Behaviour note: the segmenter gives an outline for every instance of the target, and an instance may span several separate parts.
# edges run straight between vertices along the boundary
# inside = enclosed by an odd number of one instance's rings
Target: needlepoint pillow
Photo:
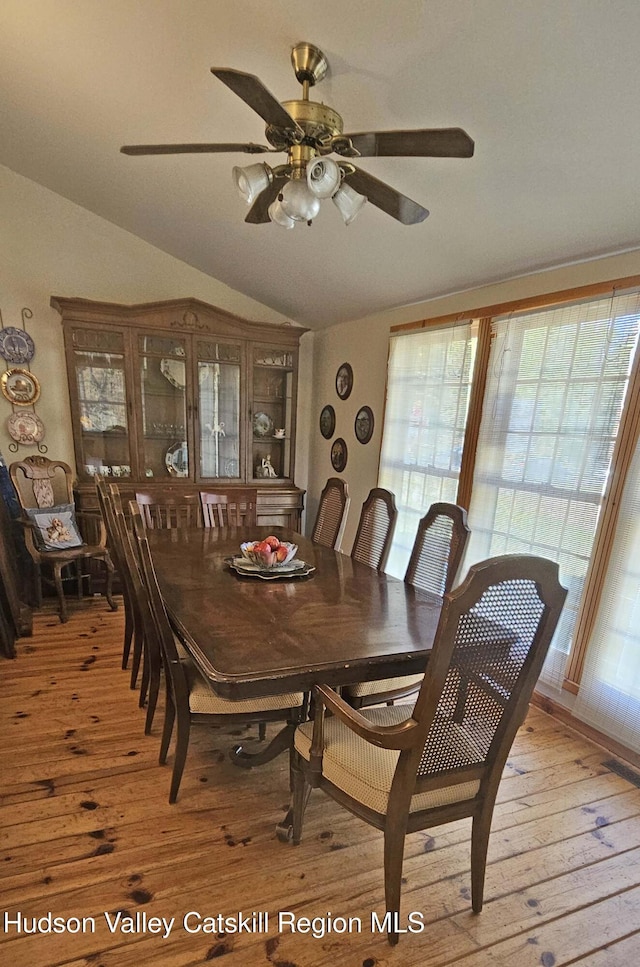
[[[33,522],[33,533],[36,546],[41,550],[57,550],[71,548],[80,546],[84,543],[78,529],[75,517],[75,509],[73,504],[62,504],[47,508],[29,508],[25,511]]]

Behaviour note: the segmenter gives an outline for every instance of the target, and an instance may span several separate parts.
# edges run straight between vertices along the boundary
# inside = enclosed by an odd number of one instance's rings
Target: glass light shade
[[[311,192],[305,180],[297,178],[286,183],[283,188],[281,206],[285,214],[296,221],[310,221],[317,215],[320,209],[320,199]]]
[[[282,204],[278,198],[268,207],[268,213],[271,221],[287,229],[292,229],[295,225],[295,221],[283,211]]]
[[[341,178],[341,171],[336,162],[331,159],[316,158],[308,164],[306,171],[307,183],[312,193],[317,197],[322,199],[331,197],[340,186]]]
[[[232,170],[233,179],[237,189],[244,199],[249,205],[253,203],[259,194],[271,183],[272,177],[272,172],[270,167],[264,163],[258,163],[242,168],[235,165]]]
[[[353,221],[367,200],[366,196],[361,195],[346,183],[343,183],[336,193],[333,195],[332,200],[339,210],[345,224],[348,225]]]

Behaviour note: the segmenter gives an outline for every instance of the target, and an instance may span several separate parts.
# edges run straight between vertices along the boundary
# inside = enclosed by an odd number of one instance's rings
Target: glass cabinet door
[[[290,350],[260,346],[253,346],[252,417],[251,472],[255,480],[264,480],[290,478],[292,471],[292,451],[294,355]]]
[[[77,391],[78,418],[76,431],[81,450],[78,461],[78,469],[91,478],[97,472],[106,476],[130,477],[132,473],[132,461],[129,438],[125,373],[125,337],[122,332],[75,329],[72,334],[73,360]]]
[[[212,340],[197,339],[196,346],[198,387],[199,473],[201,479],[216,478],[238,479],[242,476],[240,431],[241,379],[241,346]]]
[[[190,457],[188,449],[186,394],[187,385],[186,349],[184,340],[168,335],[145,334],[138,336],[138,357],[142,420],[141,461],[141,476],[145,478],[161,479],[189,477],[190,472]]]

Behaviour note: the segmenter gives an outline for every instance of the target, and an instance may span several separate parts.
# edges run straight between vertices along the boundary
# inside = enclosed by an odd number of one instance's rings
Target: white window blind
[[[456,502],[457,490],[473,366],[473,356],[476,340],[470,323],[444,329],[425,329],[415,333],[392,336],[390,347],[385,418],[378,485],[393,491],[399,511],[392,547],[386,569],[392,575],[403,579],[419,521],[434,501]]]
[[[639,296],[636,292],[497,320],[493,324],[493,339],[476,461],[469,518],[471,534],[464,566],[488,557],[506,553],[533,553],[558,561],[561,580],[570,592],[542,676],[550,685],[561,686],[615,440],[638,329]]]
[[[615,539],[597,619],[590,639],[579,692],[573,711],[576,716],[635,751],[640,753],[640,441],[631,465],[621,503]]]

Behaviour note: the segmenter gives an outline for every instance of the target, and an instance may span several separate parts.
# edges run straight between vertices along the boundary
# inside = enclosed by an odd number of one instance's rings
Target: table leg
[[[231,761],[237,766],[244,768],[249,768],[262,765],[272,760],[277,756],[290,749],[297,723],[293,722],[286,724],[274,737],[266,747],[258,752],[252,753],[246,751],[241,744],[236,745],[229,754]]]

